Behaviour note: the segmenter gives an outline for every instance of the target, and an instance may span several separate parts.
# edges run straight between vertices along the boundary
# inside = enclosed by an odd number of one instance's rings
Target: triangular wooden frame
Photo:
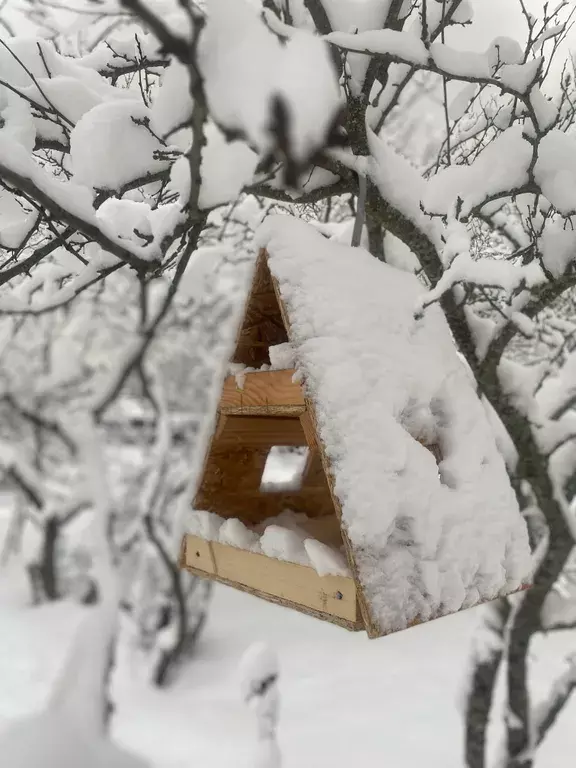
[[[216,421],[193,506],[197,509],[223,513],[210,495],[216,487],[226,507],[225,517],[239,517],[250,524],[264,520],[271,496],[252,496],[246,489],[257,477],[260,482],[264,466],[259,448],[278,444],[308,446],[309,459],[306,469],[315,484],[308,497],[302,490],[297,501],[307,514],[312,514],[310,535],[327,543],[335,528],[349,565],[350,576],[319,576],[314,569],[188,534],[183,537],[179,566],[201,577],[208,578],[355,631],[365,629],[370,638],[379,637],[395,630],[379,626],[373,617],[359,576],[354,549],[346,530],[339,501],[334,490],[334,477],[324,445],[320,439],[314,404],[306,395],[306,387],[293,381],[294,369],[248,373],[241,389],[232,375],[223,384]],[[267,348],[291,340],[290,321],[276,281],[269,270],[266,251],[260,251],[231,361],[257,369],[268,361]],[[234,460],[221,467],[217,460],[221,446],[234,449]],[[277,494],[276,502],[294,508],[294,494]],[[439,447],[422,442],[435,456],[438,463],[441,459]],[[248,508],[254,512],[256,519],[249,520]],[[247,442],[251,446],[244,457],[242,452]],[[422,620],[417,619],[404,626],[417,625]],[[261,462],[251,463],[250,454]],[[429,618],[438,618],[446,613],[441,613]],[[250,424],[258,426],[251,431]]]
[[[312,568],[282,561],[190,535],[183,537],[180,565],[189,571],[352,630],[365,629],[371,638],[382,634],[372,619],[359,577],[352,546],[343,524],[340,503],[334,491],[334,478],[326,452],[318,434],[314,404],[306,397],[303,386],[293,381],[294,370],[247,373],[242,390],[237,387],[234,376],[225,380],[219,405],[216,424],[205,460],[200,482],[193,505],[197,509],[222,512],[211,500],[212,485],[231,473],[217,462],[219,446],[232,444],[237,437],[239,448],[235,454],[238,483],[246,483],[252,468],[242,464],[241,447],[248,441],[298,441],[297,425],[309,450],[307,471],[312,471],[317,481],[321,473],[326,485],[326,495],[313,499],[314,504],[320,503],[322,514],[313,520],[315,537],[322,539],[321,526],[330,517],[337,524],[352,577],[334,576],[320,577]],[[261,251],[258,257],[232,361],[256,368],[267,362],[267,347],[290,340],[290,322],[276,282],[270,272],[265,251]],[[233,513],[236,503],[242,504],[241,493],[228,496]],[[258,433],[253,437],[247,430],[249,418],[258,425]],[[286,437],[274,437],[274,424],[281,424]],[[293,498],[281,497],[279,501],[294,507]]]

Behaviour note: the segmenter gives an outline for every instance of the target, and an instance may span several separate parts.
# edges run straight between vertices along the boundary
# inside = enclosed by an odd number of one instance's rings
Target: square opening
[[[260,491],[264,493],[295,492],[300,491],[303,485],[305,472],[310,451],[308,447],[292,446],[272,446],[267,455],[260,486]]]
[[[298,526],[323,543],[340,548],[343,544],[338,521],[319,452],[316,448],[309,446],[300,419],[296,417],[228,415],[212,443],[200,486],[194,501],[194,508],[215,513],[224,519],[237,518],[249,528],[260,532],[268,521],[290,513],[298,520]]]

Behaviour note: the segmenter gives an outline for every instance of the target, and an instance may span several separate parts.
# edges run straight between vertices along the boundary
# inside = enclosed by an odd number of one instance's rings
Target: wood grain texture
[[[334,514],[332,500],[319,456],[316,452],[299,489],[293,491],[261,489],[261,482],[269,450],[276,445],[306,446],[307,441],[299,418],[253,417],[225,415],[225,421],[212,441],[193,505],[197,509],[207,510],[226,518],[236,517],[246,524],[255,525],[288,509],[314,517]]]
[[[309,412],[307,409],[300,416],[300,422],[307,441],[307,444],[311,451],[318,449],[318,438],[315,427]]]
[[[282,604],[299,605],[304,612],[312,611],[314,615],[330,616],[355,628],[360,622],[354,581],[351,577],[335,576],[319,576],[313,568],[271,558],[215,542],[207,542],[195,536],[186,535],[185,558],[186,568],[202,574],[208,578],[215,576],[224,582],[243,587],[248,590],[273,597]],[[211,551],[212,562],[205,555],[205,547]]]
[[[303,447],[307,445],[305,436],[298,418],[275,416],[253,416],[227,415],[226,422],[222,431],[218,437],[216,445],[217,449],[232,448],[270,448],[274,446],[286,446]]]
[[[230,376],[225,380],[219,404],[220,413],[231,415],[259,415],[298,416],[305,411],[304,396],[300,385],[291,381],[295,371],[291,369],[275,371],[265,371],[245,374],[243,388],[238,387],[235,376]]]
[[[220,490],[216,493],[203,491],[197,495],[194,506],[197,509],[211,511],[226,519],[237,518],[248,525],[257,525],[268,519],[275,517],[288,509],[296,513],[301,513],[309,517],[322,516],[332,513],[331,501],[324,490],[307,489],[296,493],[265,493],[258,491],[253,492],[241,490],[227,492]]]

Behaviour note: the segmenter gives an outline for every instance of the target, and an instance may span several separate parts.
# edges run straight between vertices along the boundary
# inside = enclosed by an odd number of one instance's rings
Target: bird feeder
[[[528,582],[530,559],[527,532],[474,384],[459,358],[441,310],[432,306],[421,316],[414,313],[424,289],[415,276],[377,261],[364,251],[332,243],[303,222],[284,216],[269,219],[259,234],[261,247],[231,360],[233,371],[223,381],[213,432],[194,502],[191,529],[182,541],[181,566],[191,572],[355,631],[365,629],[370,637],[378,637],[522,589]],[[294,464],[286,482],[277,472]]]

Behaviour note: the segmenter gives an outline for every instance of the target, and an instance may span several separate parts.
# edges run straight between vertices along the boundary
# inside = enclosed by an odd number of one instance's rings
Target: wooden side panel
[[[300,420],[306,439],[309,450],[308,460],[303,475],[303,488],[320,486],[325,488],[326,494],[330,497],[330,491],[325,471],[323,465],[319,449],[317,433],[309,411],[305,410],[300,416]]]
[[[245,374],[244,384],[242,388],[238,387],[234,376],[228,377],[225,381],[220,401],[219,409],[221,413],[233,415],[274,415],[297,416],[304,412],[305,408],[303,391],[300,385],[291,381],[295,370],[266,371]]]
[[[315,427],[309,412],[306,409],[303,414],[300,415],[300,422],[306,438],[307,444],[311,450],[318,449],[318,440]]]
[[[185,562],[186,567],[197,572],[202,570],[207,577],[214,575],[227,583],[237,584],[259,593],[264,593],[276,597],[279,602],[296,604],[305,609],[310,609],[315,615],[324,614],[357,625],[359,620],[355,583],[351,577],[331,576],[320,577],[312,568],[270,558],[215,542],[205,542],[197,537],[188,535],[186,539]],[[199,560],[195,553],[199,551],[201,544],[206,544],[211,549],[215,566],[214,571],[206,571],[198,565]]]

